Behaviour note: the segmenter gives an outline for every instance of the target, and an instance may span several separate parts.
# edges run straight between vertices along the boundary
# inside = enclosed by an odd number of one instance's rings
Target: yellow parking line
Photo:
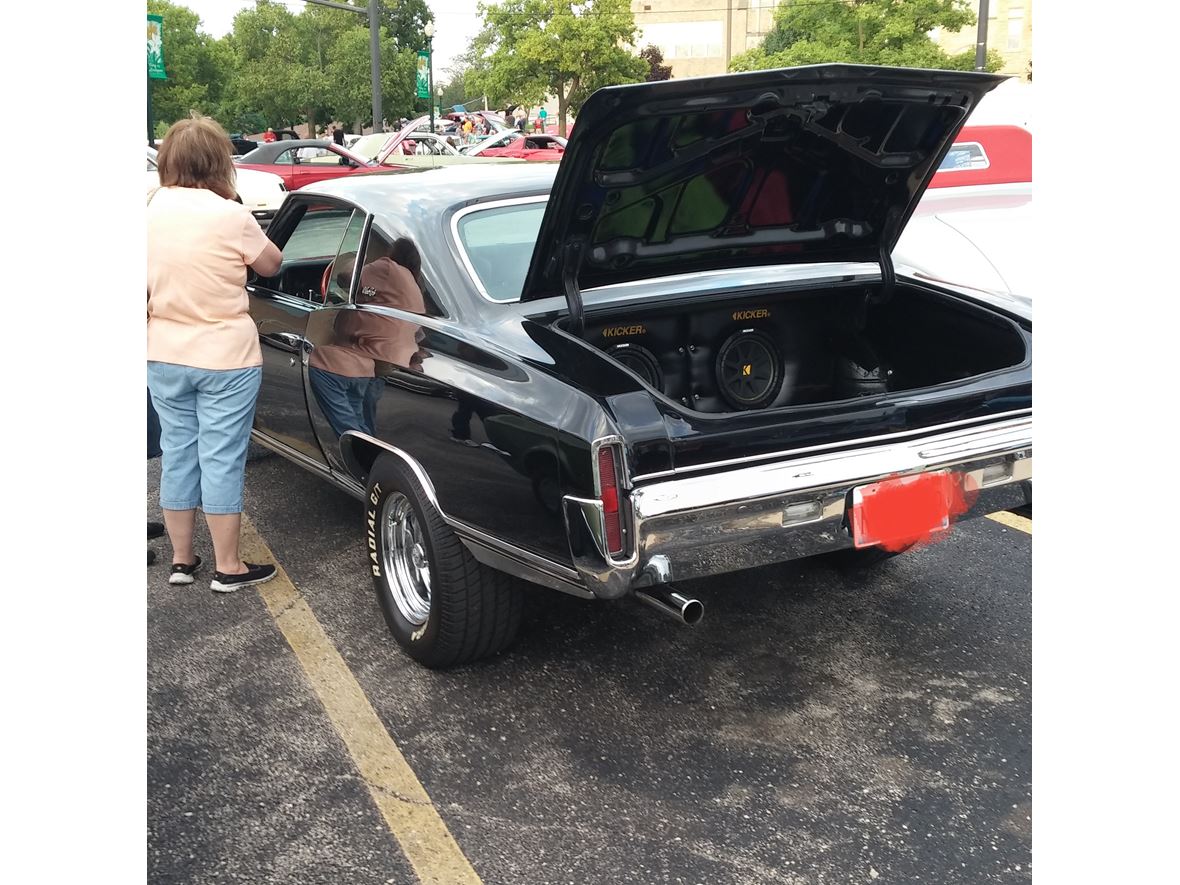
[[[988,518],[1005,525],[1031,535],[1032,533],[1032,520],[1022,516],[1006,511],[988,514]]]
[[[432,885],[475,885],[481,881],[443,821],[423,787],[370,704],[361,687],[309,607],[248,518],[242,514],[241,556],[251,562],[276,562],[277,573],[274,579],[257,587],[271,615],[297,657],[333,725],[347,747],[374,800],[419,880]]]

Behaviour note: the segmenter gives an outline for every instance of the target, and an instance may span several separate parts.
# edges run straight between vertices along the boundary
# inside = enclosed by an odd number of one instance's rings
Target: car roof
[[[318,182],[302,187],[299,192],[337,197],[351,202],[376,215],[399,216],[404,221],[411,206],[415,217],[435,217],[458,204],[549,192],[558,164],[532,163],[454,165],[363,173]]]
[[[343,151],[347,152],[347,148],[341,148],[332,141],[316,139],[288,139],[265,143],[260,143],[257,148],[240,158],[239,162],[260,163],[266,163],[283,152],[293,149],[308,147],[328,150],[334,152]]]

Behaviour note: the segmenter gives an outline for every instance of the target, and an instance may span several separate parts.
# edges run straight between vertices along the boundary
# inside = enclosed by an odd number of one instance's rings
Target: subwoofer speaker
[[[651,351],[639,345],[631,344],[618,344],[606,351],[610,356],[636,374],[650,386],[658,390],[663,391],[663,375],[659,362]]]
[[[753,409],[765,407],[777,397],[783,382],[783,359],[779,349],[770,336],[757,330],[748,329],[734,333],[723,344],[719,350],[716,365],[716,379],[721,396],[733,407],[739,409]]]

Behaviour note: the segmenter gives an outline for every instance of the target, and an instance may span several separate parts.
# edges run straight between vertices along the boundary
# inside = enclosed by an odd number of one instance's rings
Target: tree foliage
[[[478,5],[485,25],[472,46],[480,61],[472,68],[468,85],[495,98],[496,107],[511,103],[532,106],[542,103],[548,95],[557,99],[559,133],[565,135],[567,114],[575,113],[592,91],[603,86],[642,81],[650,71],[649,64],[632,53],[637,31],[628,0],[588,0],[579,4],[571,0],[504,0],[499,4]]]
[[[648,82],[663,81],[671,78],[671,67],[663,64],[664,58],[660,49],[653,45],[647,45],[639,52],[639,56],[649,65],[650,70],[645,79]]]
[[[382,24],[398,48],[416,51],[426,48],[427,42],[424,33],[425,25],[434,19],[424,0],[383,0],[381,11]]]
[[[162,0],[148,0],[147,13],[162,15],[166,80],[153,80],[151,84],[154,117],[169,124],[196,110],[206,114],[218,112],[232,71],[225,66],[224,54],[218,51],[217,41],[198,30],[199,18],[191,9]]]
[[[372,104],[369,30],[366,16],[309,4],[297,15],[273,0],[259,0],[236,15],[231,33],[218,41],[201,31],[197,13],[167,0],[148,0],[148,12],[164,15],[167,80],[153,82],[153,113],[164,127],[194,110],[216,117],[229,132],[257,133],[267,127],[282,128],[305,120],[313,127],[334,118],[360,127],[370,121]],[[381,31],[381,73],[383,114],[388,120],[411,112],[413,104],[415,52],[425,42],[419,32],[430,14],[423,0],[385,0],[383,21],[394,21],[401,30],[401,40],[416,45],[403,47],[383,24]],[[367,0],[351,0],[358,9],[367,9]]]
[[[976,22],[976,16],[966,0],[845,0],[841,2],[817,2],[813,0],[787,0],[775,10],[774,24],[761,46],[732,58],[730,68],[733,72],[829,62],[840,62],[942,69],[974,69],[974,50],[950,57],[928,34],[935,28],[957,31]],[[998,70],[1003,64],[1002,55],[993,51],[987,55],[987,70]]]

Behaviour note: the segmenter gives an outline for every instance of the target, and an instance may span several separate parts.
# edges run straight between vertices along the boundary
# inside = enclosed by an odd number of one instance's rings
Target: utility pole
[[[329,0],[305,0],[305,2],[368,16],[370,32],[373,132],[379,132],[383,119],[380,77],[379,7],[379,0],[369,0],[367,10]]]
[[[369,0],[368,11],[370,34],[373,130],[378,132],[383,130],[383,117],[381,87],[379,25],[379,13],[378,0]]]
[[[986,58],[989,5],[989,0],[980,0],[978,17],[975,71],[982,71],[986,70]]]

